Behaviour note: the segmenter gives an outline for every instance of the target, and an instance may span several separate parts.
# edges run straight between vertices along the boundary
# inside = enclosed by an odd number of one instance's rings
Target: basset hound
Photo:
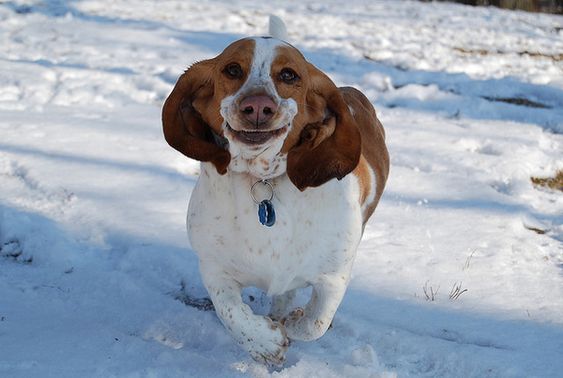
[[[296,48],[281,40],[269,37],[251,37],[234,42],[215,58],[195,63],[181,75],[164,105],[162,117],[165,139],[174,148],[188,157],[201,161],[201,171],[189,203],[187,225],[190,242],[199,257],[201,275],[220,320],[236,341],[255,359],[268,364],[282,364],[290,340],[316,340],[327,331],[347,288],[355,255],[366,223],[374,211],[384,189],[389,169],[389,160],[383,128],[371,103],[362,93],[351,87],[338,88],[326,75],[306,60]],[[241,297],[241,289],[252,286],[263,290],[273,299],[270,316],[256,315]],[[312,285],[312,296],[305,308],[292,308],[295,290]]]

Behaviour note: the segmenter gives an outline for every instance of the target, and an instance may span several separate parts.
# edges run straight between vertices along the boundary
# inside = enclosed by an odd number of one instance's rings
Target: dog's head
[[[260,37],[242,39],[231,44],[218,57],[193,64],[180,78],[163,106],[164,135],[170,145],[187,156],[199,160],[213,163],[220,174],[226,173],[227,169],[240,172],[246,171],[260,178],[268,178],[287,173],[292,182],[301,190],[320,185],[333,178],[340,179],[352,171],[358,163],[361,151],[360,133],[354,119],[339,90],[327,76],[307,61],[299,51],[290,45],[274,38]]]

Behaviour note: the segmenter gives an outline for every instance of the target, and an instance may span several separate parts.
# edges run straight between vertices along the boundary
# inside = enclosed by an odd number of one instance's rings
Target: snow
[[[178,1],[21,1],[0,2],[0,376],[13,377],[167,377],[196,376],[239,377],[559,377],[563,369],[563,201],[562,193],[533,187],[529,176],[550,176],[563,167],[563,17],[439,3],[348,0],[345,10],[340,2]],[[211,311],[201,311],[176,299],[184,296],[205,297],[194,253],[190,253],[184,223],[188,200],[200,167],[169,148],[161,135],[160,108],[182,70],[193,62],[218,54],[227,44],[243,36],[265,34],[271,12],[285,20],[291,41],[339,84],[359,87],[374,103],[386,129],[392,172],[383,199],[366,229],[347,294],[328,333],[317,342],[291,344],[284,367],[272,370],[253,361],[236,345]],[[244,296],[259,313],[267,312],[268,298],[251,288]],[[523,104],[506,103],[507,98],[528,100]]]

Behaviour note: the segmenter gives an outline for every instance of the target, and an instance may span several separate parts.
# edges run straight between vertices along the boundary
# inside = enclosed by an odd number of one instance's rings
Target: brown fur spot
[[[364,204],[371,190],[372,190],[371,185],[371,176],[369,170],[368,164],[364,156],[361,156],[360,161],[358,165],[353,172],[353,173],[357,178],[359,182],[360,192],[359,204],[364,205]]]
[[[354,115],[362,137],[362,155],[369,166],[376,179],[376,187],[369,190],[375,190],[374,200],[368,205],[364,215],[364,225],[375,209],[383,192],[389,172],[389,157],[385,142],[385,132],[381,123],[378,119],[375,110],[370,102],[361,92],[354,88],[348,87],[342,87],[340,90],[349,106],[355,110]]]

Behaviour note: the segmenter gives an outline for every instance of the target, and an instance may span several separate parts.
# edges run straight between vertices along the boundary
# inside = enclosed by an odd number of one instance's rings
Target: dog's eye
[[[293,83],[299,79],[299,77],[296,73],[296,72],[289,68],[285,68],[281,70],[280,75],[280,79],[284,82],[288,84],[292,84]]]
[[[233,79],[238,79],[243,77],[243,71],[241,67],[238,63],[230,63],[224,68],[223,72],[229,77]]]

